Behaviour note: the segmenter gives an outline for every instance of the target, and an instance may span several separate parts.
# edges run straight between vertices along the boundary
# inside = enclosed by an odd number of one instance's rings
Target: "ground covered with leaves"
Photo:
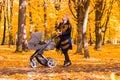
[[[44,55],[47,57],[50,57],[55,58],[58,60],[58,64],[56,67],[52,68],[46,67],[40,64],[39,64],[38,68],[31,68],[29,59],[31,55],[35,52],[34,50],[28,51],[30,52],[15,53],[15,46],[11,46],[10,48],[7,46],[0,46],[0,80],[120,80],[120,45],[108,45],[102,46],[102,50],[100,51],[95,51],[94,48],[94,44],[93,46],[89,46],[90,59],[85,59],[84,60],[83,55],[75,54],[76,46],[73,46],[73,50],[69,51],[70,58],[72,62],[72,65],[68,67],[63,67],[64,57],[60,52],[55,52],[57,51],[53,50],[44,51]]]

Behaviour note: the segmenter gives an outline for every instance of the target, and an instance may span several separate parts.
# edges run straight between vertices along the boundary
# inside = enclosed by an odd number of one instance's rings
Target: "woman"
[[[71,37],[71,33],[72,27],[69,21],[69,19],[68,15],[65,15],[62,19],[62,21],[57,28],[59,31],[58,30],[58,35],[60,35],[58,41],[59,39],[59,41],[56,47],[57,49],[61,49],[63,54],[64,54],[65,59],[64,63],[64,67],[71,65],[71,62],[68,54],[68,50],[71,49],[72,49],[72,44]]]

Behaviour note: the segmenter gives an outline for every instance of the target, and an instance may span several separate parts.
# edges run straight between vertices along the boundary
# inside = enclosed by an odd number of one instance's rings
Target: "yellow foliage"
[[[55,30],[55,23],[58,22],[58,23],[61,22],[61,18],[62,18],[64,14],[68,14],[70,17],[70,21],[72,24],[72,38],[73,40],[76,39],[77,33],[77,22],[74,20],[76,20],[71,13],[69,9],[68,2],[67,0],[62,0],[62,2],[58,3],[58,2],[54,2],[54,0],[47,0],[46,3],[47,9],[46,7],[47,23],[47,28],[48,36],[50,36]],[[26,11],[26,25],[27,35],[27,39],[29,39],[30,35],[30,31],[42,31],[44,34],[45,29],[44,24],[44,13],[45,15],[44,8],[44,0],[27,0]],[[110,39],[110,37],[112,38],[116,38],[120,39],[118,35],[119,35],[118,28],[120,24],[119,23],[119,13],[120,15],[118,4],[115,0],[115,3],[113,5],[112,14],[111,12],[110,18],[110,22],[108,24],[108,29],[106,33],[106,40]],[[18,22],[19,4],[19,0],[15,0],[14,2],[13,0],[12,15],[12,23],[11,21],[10,25],[12,28],[11,32],[14,40],[16,39],[16,35],[18,30]],[[94,41],[95,37],[95,32],[94,34],[95,28],[95,11],[96,11],[94,7],[95,7],[95,2],[93,1],[92,0],[90,4],[90,8],[89,21],[87,27],[87,37],[89,40],[89,33],[93,34],[92,35],[92,38]],[[0,23],[0,40],[2,41],[3,30],[4,22],[4,12],[2,11],[1,15],[2,17]],[[110,6],[109,3],[112,0],[107,0],[107,5],[103,16],[101,22],[102,20],[101,25],[102,25],[106,19],[107,14],[106,12]],[[70,6],[71,8],[72,6],[73,14],[74,12],[76,16],[76,10],[77,8],[72,1],[72,5],[71,3]],[[55,8],[56,3],[59,5],[60,5],[60,9],[58,12]],[[91,31],[89,31],[89,28],[91,28]],[[6,37],[8,37],[9,33],[8,33]],[[3,4],[1,4],[5,6],[7,5]],[[7,42],[8,40],[10,38],[7,38]],[[8,32],[8,27],[7,30],[6,32]],[[32,23],[30,21],[31,18]],[[104,30],[104,29],[105,28],[101,29]],[[9,14],[10,16],[10,11]],[[31,13],[31,17],[30,16]]]

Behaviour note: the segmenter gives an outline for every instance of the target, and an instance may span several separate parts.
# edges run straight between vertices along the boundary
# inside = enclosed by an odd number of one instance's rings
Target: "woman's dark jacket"
[[[67,50],[72,49],[71,33],[72,27],[71,25],[68,20],[67,23],[60,23],[57,29],[59,29],[62,33],[59,37],[60,39],[56,47],[57,49],[61,48],[62,52],[66,51]]]

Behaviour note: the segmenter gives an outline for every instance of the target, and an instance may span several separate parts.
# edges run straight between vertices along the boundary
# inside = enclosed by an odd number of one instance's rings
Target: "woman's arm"
[[[62,32],[63,37],[65,35],[69,35],[70,34],[72,29],[71,25],[69,25],[68,29],[64,32]]]

